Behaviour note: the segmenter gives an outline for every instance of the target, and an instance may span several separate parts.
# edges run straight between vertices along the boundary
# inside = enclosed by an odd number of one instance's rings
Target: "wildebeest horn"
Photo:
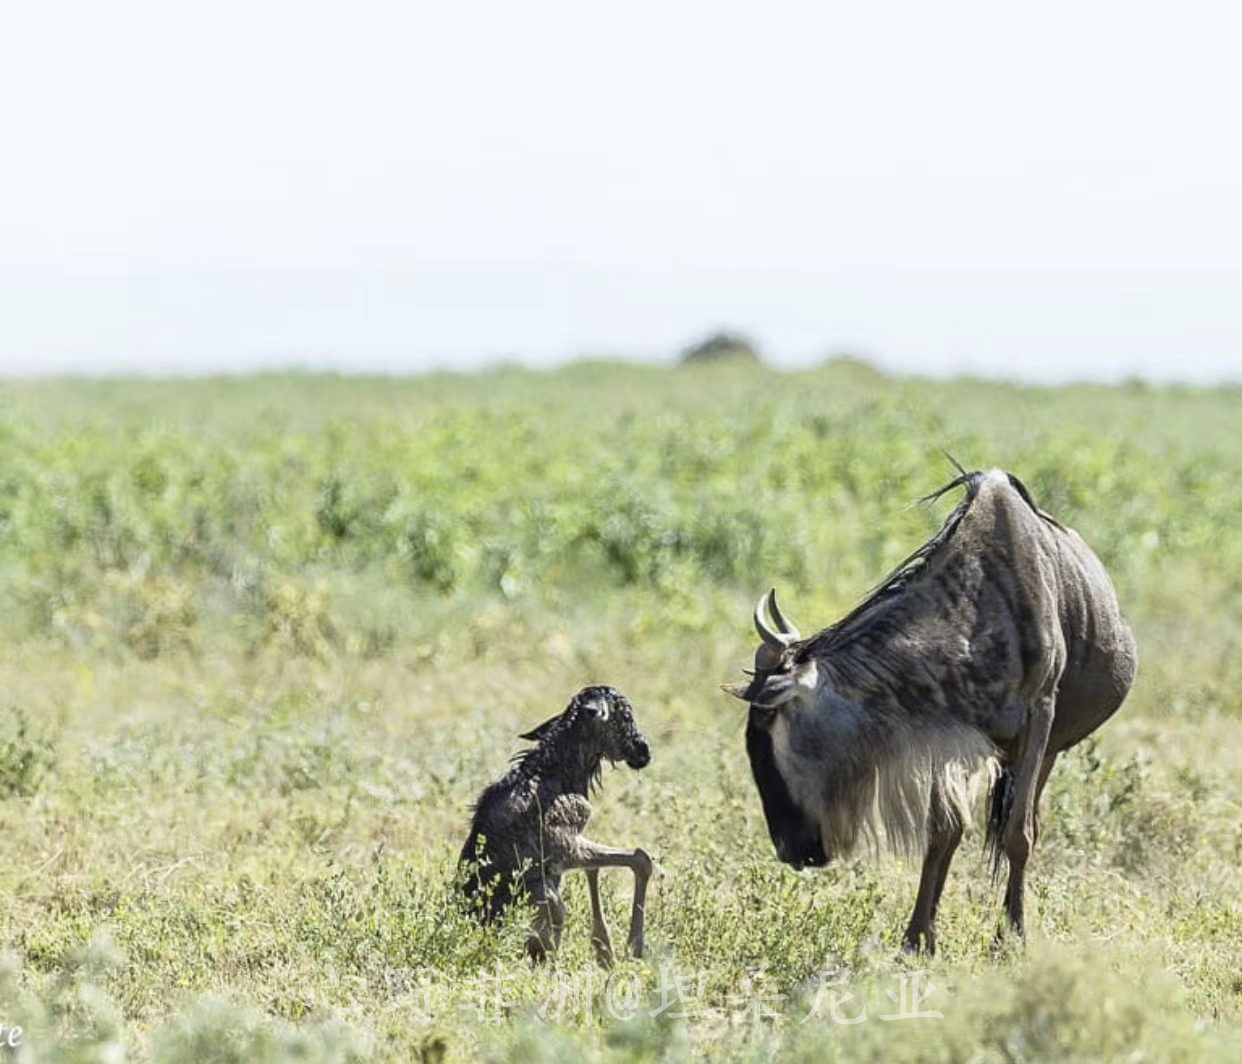
[[[769,608],[773,619],[776,623],[782,634],[792,637],[792,641],[800,641],[802,637],[796,626],[785,618],[777,605],[775,597],[775,588],[769,592]]]
[[[770,589],[760,600],[755,610],[754,619],[756,630],[765,644],[775,650],[782,651],[795,642],[801,639],[800,633],[781,613],[775,602],[775,589]],[[776,623],[779,630],[772,630],[765,617],[769,614]]]

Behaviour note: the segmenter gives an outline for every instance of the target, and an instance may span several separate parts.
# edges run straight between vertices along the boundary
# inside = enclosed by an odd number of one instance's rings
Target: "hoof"
[[[915,956],[919,955],[934,956],[936,951],[934,931],[907,931],[902,947],[902,954],[908,956]]]
[[[603,940],[592,937],[592,943],[597,963],[602,967],[606,969],[610,969],[614,966],[615,960],[612,946],[610,941]]]

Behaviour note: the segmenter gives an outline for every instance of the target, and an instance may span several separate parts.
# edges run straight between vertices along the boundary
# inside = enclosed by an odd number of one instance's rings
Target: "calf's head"
[[[632,704],[617,688],[606,685],[593,685],[584,688],[577,693],[563,712],[521,737],[538,743],[555,731],[565,740],[592,757],[626,763],[630,768],[643,769],[651,760],[650,744],[638,728]]]

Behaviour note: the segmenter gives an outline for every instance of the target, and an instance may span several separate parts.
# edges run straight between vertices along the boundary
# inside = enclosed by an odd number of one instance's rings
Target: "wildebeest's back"
[[[516,876],[526,854],[538,852],[538,838],[529,839],[532,821],[537,823],[539,818],[530,816],[530,809],[535,800],[535,783],[515,769],[503,778],[485,789],[475,806],[470,831],[459,857],[459,863],[469,869],[463,888],[468,896],[477,897],[481,892],[488,891],[484,905],[485,915],[494,917],[513,901]]]
[[[1026,490],[1010,475],[996,471],[981,475],[974,498],[956,536],[956,550],[944,551],[942,564],[957,567],[957,578],[966,577],[958,593],[971,616],[971,665],[963,671],[978,686],[1010,687],[1019,704],[1055,691],[1057,700],[1049,748],[1061,750],[1091,733],[1119,707],[1131,685],[1137,664],[1133,635],[1120,612],[1112,582],[1097,556],[1078,534],[1037,509]]]
[[[1113,585],[1101,561],[1075,531],[1058,527],[1055,531],[1061,548],[1058,557],[1060,619],[1066,645],[1066,663],[1060,681],[1050,749],[1066,749],[1089,734],[1117,710],[1128,693],[1137,671],[1137,647],[1130,627],[1121,614]]]
[[[970,486],[971,495],[952,531],[896,592],[873,599],[863,610],[809,641],[799,652],[799,658],[821,657],[833,671],[836,691],[861,703],[894,700],[920,718],[943,714],[1002,740],[1006,725],[996,735],[998,708],[1027,702],[1026,691],[1057,653],[1055,601],[1048,582],[1038,577],[1053,549],[1044,522],[1001,475],[983,474]]]
[[[1032,700],[1055,691],[1065,711],[1054,724],[1052,747],[1059,750],[1090,733],[1120,705],[1134,674],[1134,644],[1103,566],[1079,536],[1038,510],[1021,484],[1001,470],[974,476],[966,505],[945,540],[901,586],[900,593],[879,597],[858,615],[808,641],[799,651],[799,659],[818,655],[825,641],[837,691],[866,705],[871,699],[894,700],[925,720],[939,715],[971,725],[1004,749],[1017,734]]]

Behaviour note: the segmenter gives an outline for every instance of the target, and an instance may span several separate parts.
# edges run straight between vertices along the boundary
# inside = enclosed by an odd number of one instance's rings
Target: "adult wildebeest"
[[[761,639],[751,683],[725,686],[728,692],[750,703],[746,747],[778,858],[796,867],[820,865],[852,849],[862,834],[875,839],[878,819],[891,845],[908,852],[926,846],[919,891],[905,939],[907,948],[935,951],[935,914],[950,863],[969,818],[971,772],[985,762],[995,767],[988,832],[997,872],[1003,853],[1010,867],[1005,902],[1009,926],[1022,934],[1024,874],[1038,831],[1038,802],[1057,755],[1091,733],[1120,707],[1136,672],[1136,647],[1103,566],[1081,538],[1037,507],[1022,483],[1003,471],[963,474],[930,498],[964,486],[966,495],[938,532],[847,617],[805,640],[782,615],[771,591],[759,602],[754,620]]]
[[[524,889],[538,910],[527,944],[528,953],[537,961],[559,946],[566,912],[559,893],[563,873],[575,869],[586,870],[593,915],[592,941],[600,964],[612,965],[612,947],[599,896],[598,871],[608,867],[625,867],[634,871],[635,887],[628,942],[635,956],[642,957],[645,896],[652,863],[643,849],[626,850],[601,846],[583,835],[592,812],[587,793],[599,782],[603,760],[621,761],[638,770],[650,763],[650,747],[638,728],[630,701],[614,687],[601,685],[582,688],[562,713],[520,737],[538,745],[515,756],[512,770],[484,790],[475,805],[471,829],[458,861],[467,871],[464,887],[468,895],[477,899],[483,919],[496,918]]]

